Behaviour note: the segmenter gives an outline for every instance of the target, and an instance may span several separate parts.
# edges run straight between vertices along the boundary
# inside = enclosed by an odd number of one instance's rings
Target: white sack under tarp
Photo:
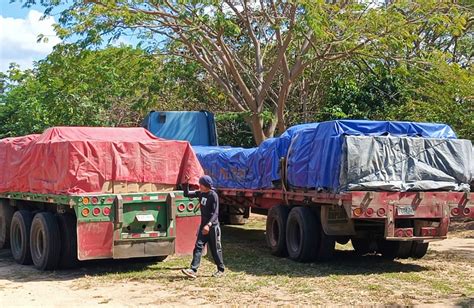
[[[344,136],[343,155],[341,161],[340,180],[341,190],[372,190],[395,191],[415,191],[438,190],[469,191],[474,169],[472,144],[469,140],[455,139],[443,139],[408,137],[376,136]]]

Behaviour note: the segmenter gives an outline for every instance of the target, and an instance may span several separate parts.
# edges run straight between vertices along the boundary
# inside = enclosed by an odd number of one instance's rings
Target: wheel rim
[[[295,221],[291,224],[290,225],[289,232],[290,242],[289,240],[290,246],[290,250],[293,252],[298,252],[301,246],[301,227],[297,221]]]
[[[44,253],[44,246],[45,248],[44,238],[45,238],[43,233],[41,229],[37,229],[35,233],[36,233],[34,239],[34,253],[37,258],[37,259],[41,259]]]
[[[23,238],[19,225],[18,223],[14,224],[13,225],[11,236],[11,248],[12,252],[14,255],[18,255],[20,252],[24,241]]]
[[[276,246],[278,243],[280,236],[280,228],[278,223],[277,220],[273,220],[271,230],[272,230],[270,239],[271,243],[272,246]]]

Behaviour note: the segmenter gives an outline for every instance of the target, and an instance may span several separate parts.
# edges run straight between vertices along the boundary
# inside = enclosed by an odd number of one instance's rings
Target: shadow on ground
[[[266,246],[264,230],[258,229],[248,229],[230,226],[223,226],[223,242],[224,258],[227,268],[233,272],[243,272],[250,275],[284,275],[290,277],[322,277],[332,275],[353,275],[386,273],[419,272],[427,269],[423,266],[384,260],[377,256],[370,256],[358,257],[350,250],[337,250],[332,261],[323,263],[299,263],[283,258],[273,257]],[[170,275],[160,275],[172,279],[183,279],[176,273],[190,261],[190,257],[182,258],[174,258],[168,262],[158,263],[152,258],[144,259],[110,260],[98,260],[81,262],[79,268],[71,270],[65,270],[50,272],[42,272],[37,270],[32,266],[24,266],[16,264],[8,250],[0,250],[0,279],[16,281],[64,281],[89,276],[101,276],[113,273],[131,273],[141,271],[151,271],[149,276],[153,277],[154,272],[164,272],[169,271]]]

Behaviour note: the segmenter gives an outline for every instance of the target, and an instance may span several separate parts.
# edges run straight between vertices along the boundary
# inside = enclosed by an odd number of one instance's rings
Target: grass
[[[407,305],[419,303],[435,303],[450,300],[471,304],[474,296],[474,266],[471,259],[457,256],[452,253],[443,253],[430,251],[426,257],[420,260],[411,259],[396,261],[386,261],[376,256],[357,257],[353,254],[350,243],[337,246],[337,252],[332,262],[303,264],[272,256],[266,247],[264,231],[266,222],[260,218],[254,218],[245,226],[229,226],[223,228],[223,241],[224,259],[227,267],[226,276],[220,279],[209,278],[215,267],[209,259],[204,257],[198,279],[190,280],[183,278],[180,273],[180,269],[189,266],[191,257],[170,257],[163,263],[122,261],[92,263],[86,270],[87,276],[76,281],[79,288],[89,288],[108,283],[144,283],[160,289],[173,289],[168,298],[161,298],[160,303],[184,303],[183,298],[201,299],[201,303],[212,303],[233,304],[237,303],[262,305],[270,303],[283,304],[396,304]]]

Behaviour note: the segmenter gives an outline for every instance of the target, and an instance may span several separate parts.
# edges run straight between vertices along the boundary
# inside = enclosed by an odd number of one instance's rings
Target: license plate
[[[142,222],[150,222],[154,221],[154,216],[151,214],[140,214],[136,215],[136,217],[137,221]]]
[[[397,215],[400,216],[411,216],[415,215],[415,213],[412,207],[413,206],[397,206]]]

